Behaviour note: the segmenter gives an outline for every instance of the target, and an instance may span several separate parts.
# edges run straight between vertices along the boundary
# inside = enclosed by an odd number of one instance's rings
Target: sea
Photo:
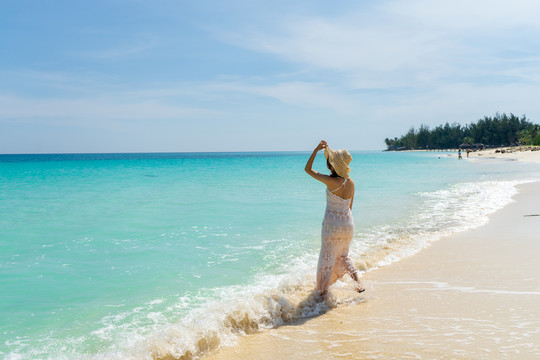
[[[315,286],[315,275],[320,244],[321,224],[325,207],[325,186],[303,172],[310,152],[244,152],[234,153],[51,154],[27,155],[0,155],[0,356],[6,359],[195,359],[221,346],[233,346],[241,336],[320,314],[333,306],[347,306],[346,301],[306,301],[299,307],[296,300],[309,297]],[[352,151],[351,176],[356,186],[353,210],[356,231],[349,254],[363,274],[412,255],[449,234],[469,230],[487,223],[491,214],[511,202],[519,184],[540,180],[540,164],[494,159],[458,159],[456,152],[406,152]],[[328,174],[322,151],[317,157],[313,168]],[[351,279],[342,279],[333,288],[352,288]]]

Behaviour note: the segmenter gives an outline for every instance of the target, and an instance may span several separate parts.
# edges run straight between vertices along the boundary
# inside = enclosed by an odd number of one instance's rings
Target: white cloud
[[[465,0],[443,1],[418,0],[396,1],[388,3],[385,7],[386,12],[420,22],[426,26],[443,29],[454,32],[464,32],[477,31],[491,33],[516,27],[532,27],[538,29],[540,25],[538,21],[540,14],[540,3],[535,0]]]
[[[269,52],[282,57],[287,60],[318,68],[324,68],[342,71],[379,71],[391,71],[405,67],[410,68],[416,67],[419,61],[427,56],[434,57],[442,46],[432,34],[417,33],[409,31],[402,32],[398,29],[381,25],[366,27],[349,20],[335,19],[314,18],[309,19],[297,19],[292,22],[283,24],[281,35],[271,34],[261,34],[255,37],[242,40],[242,44],[249,46],[259,51]]]
[[[183,120],[210,119],[216,120],[238,116],[255,111],[260,105],[274,101],[281,105],[276,106],[291,105],[298,108],[321,109],[342,115],[353,114],[358,110],[358,102],[353,95],[345,93],[321,83],[314,83],[297,81],[262,84],[255,81],[235,79],[234,81],[201,82],[133,89],[123,89],[113,92],[107,84],[103,84],[101,88],[107,88],[108,92],[99,92],[96,88],[94,93],[75,98],[67,95],[46,98],[9,94],[0,95],[0,121],[19,121],[44,123],[58,121],[85,124],[105,122],[112,120],[131,121],[162,119]],[[191,106],[180,105],[191,103]]]
[[[321,83],[296,81],[284,82],[262,85],[253,84],[248,82],[240,82],[226,82],[211,84],[204,86],[205,90],[221,93],[222,95],[234,93],[240,94],[247,97],[251,97],[255,96],[263,98],[271,98],[285,104],[301,107],[320,109],[329,109],[337,113],[344,114],[350,113],[355,111],[355,100],[353,96],[331,87]]]
[[[540,121],[540,113],[534,106],[540,86],[540,2],[519,0],[513,2],[498,0],[454,1],[402,0],[373,3],[358,2],[355,9],[344,8],[340,16],[335,8],[330,17],[323,12],[310,16],[305,12],[283,14],[280,8],[270,14],[250,13],[247,20],[211,23],[217,38],[229,44],[255,51],[253,59],[248,52],[218,46],[214,53],[215,40],[196,39],[206,60],[203,69],[212,69],[212,76],[194,68],[193,81],[172,82],[167,75],[148,82],[134,74],[123,77],[111,72],[97,73],[97,68],[88,68],[85,73],[41,72],[29,70],[13,74],[0,70],[0,126],[26,122],[59,128],[70,126],[94,127],[95,133],[131,129],[134,143],[152,133],[160,145],[167,136],[174,142],[174,132],[183,133],[188,149],[228,150],[227,146],[220,148],[220,136],[228,136],[245,145],[245,136],[253,139],[249,149],[290,149],[297,140],[309,143],[323,134],[338,141],[347,138],[351,148],[379,148],[385,136],[397,136],[411,127],[425,123],[435,126],[446,121],[468,123],[482,116],[500,112],[526,113],[533,121]],[[170,34],[157,33],[159,37],[144,36],[124,42],[117,47],[78,54],[93,60],[115,60],[143,53],[169,39]],[[219,75],[222,65],[218,55],[228,52],[241,57],[248,70]],[[351,130],[345,134],[328,122],[328,115]],[[273,132],[281,143],[268,140]],[[264,59],[260,68],[255,61]],[[178,66],[185,66],[180,59]]]
[[[202,117],[215,116],[215,112],[207,109],[186,107],[169,105],[152,100],[138,100],[134,99],[130,101],[119,96],[114,96],[74,99],[64,98],[44,99],[9,95],[2,95],[0,99],[0,120],[7,121],[16,121],[45,123],[51,121],[68,120],[74,123],[91,121],[92,124],[110,120],[125,120],[130,121],[164,119],[194,119]]]
[[[388,125],[388,129],[395,129],[393,133],[387,133],[388,137],[398,136],[407,131],[410,126],[418,126],[423,123],[433,127],[447,122],[452,123],[468,124],[486,116],[492,116],[497,112],[513,113],[519,116],[526,114],[528,118],[536,122],[540,121],[540,111],[535,104],[537,96],[540,91],[540,84],[527,85],[519,84],[505,84],[487,85],[464,83],[457,83],[453,84],[442,85],[433,91],[409,96],[401,96],[400,101],[384,107],[376,107],[369,109],[370,116],[381,121],[385,121]]]
[[[435,86],[441,82],[456,80],[462,82],[464,77],[482,74],[496,76],[505,69],[504,60],[520,58],[525,61],[538,55],[531,31],[540,36],[540,3],[520,0],[511,3],[507,1],[464,1],[444,2],[420,0],[386,2],[366,12],[361,8],[337,17],[284,17],[272,28],[257,32],[223,33],[219,35],[235,45],[274,55],[299,67],[310,69],[314,76],[332,76],[344,86],[351,88],[386,88],[416,86]],[[521,38],[523,30],[529,34],[529,38]],[[330,71],[330,74],[323,75],[323,71]]]

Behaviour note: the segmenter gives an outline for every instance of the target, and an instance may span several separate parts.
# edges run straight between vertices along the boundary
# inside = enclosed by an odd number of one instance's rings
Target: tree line
[[[404,135],[399,138],[390,139],[386,137],[385,142],[389,150],[396,149],[453,149],[457,148],[462,144],[480,144],[487,147],[518,145],[540,145],[540,125],[532,123],[525,115],[518,117],[511,113],[510,115],[497,113],[492,117],[485,116],[476,122],[463,126],[457,123],[441,125],[431,129],[426,125],[422,124],[419,129],[412,128]]]

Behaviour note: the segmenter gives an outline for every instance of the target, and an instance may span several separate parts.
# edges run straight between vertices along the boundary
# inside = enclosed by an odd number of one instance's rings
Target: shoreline
[[[540,182],[518,185],[519,193],[513,198],[513,202],[491,215],[488,225],[445,237],[414,255],[365,274],[363,280],[368,290],[359,296],[339,287],[331,291],[344,303],[325,314],[239,338],[237,346],[221,349],[210,354],[204,359],[223,360],[242,358],[259,359],[325,359],[329,358],[358,359],[418,358],[425,359],[487,359],[492,358],[527,359],[540,357],[540,282],[534,275],[540,273],[540,263],[536,260],[540,254],[540,208],[536,200],[540,195]]]
[[[540,162],[540,151],[538,150],[531,151],[528,147],[503,147],[501,148],[485,150],[481,151],[471,152],[468,159],[483,159],[490,158],[510,160],[528,162]],[[467,158],[466,152],[462,152],[463,158]]]
[[[506,147],[492,148],[484,150],[471,151],[468,158],[467,155],[466,150],[462,150],[462,159],[469,159],[481,160],[492,159],[499,159],[528,162],[540,162],[540,147],[522,146],[516,146],[512,147]],[[438,152],[455,153],[456,158],[457,156],[458,149],[438,150],[425,150],[410,150],[392,151],[395,152],[413,152],[438,153]]]

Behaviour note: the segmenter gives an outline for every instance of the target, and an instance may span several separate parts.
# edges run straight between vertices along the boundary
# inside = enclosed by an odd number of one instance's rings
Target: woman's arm
[[[322,182],[326,184],[327,186],[332,179],[330,176],[318,173],[318,172],[312,169],[313,163],[318,151],[324,149],[327,145],[326,141],[322,140],[318,145],[313,151],[311,155],[306,164],[305,169],[306,173],[311,176],[317,180]]]

